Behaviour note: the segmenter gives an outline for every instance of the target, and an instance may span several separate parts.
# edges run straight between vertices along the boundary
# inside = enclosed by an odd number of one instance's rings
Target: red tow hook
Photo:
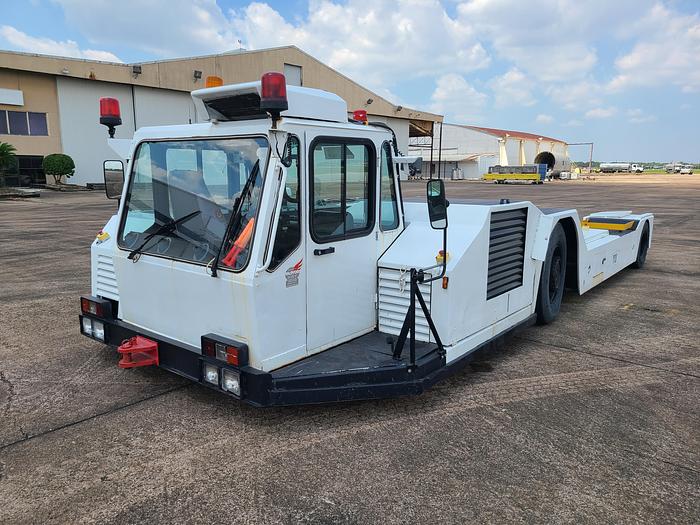
[[[129,368],[155,365],[159,365],[158,344],[159,343],[138,335],[122,342],[117,351],[122,357],[117,365],[122,368]]]

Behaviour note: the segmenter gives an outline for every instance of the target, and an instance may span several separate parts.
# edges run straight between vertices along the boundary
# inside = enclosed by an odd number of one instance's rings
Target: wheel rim
[[[558,293],[560,287],[562,274],[562,257],[559,249],[557,248],[553,254],[550,268],[548,288],[549,288],[549,296],[550,302],[554,302]]]

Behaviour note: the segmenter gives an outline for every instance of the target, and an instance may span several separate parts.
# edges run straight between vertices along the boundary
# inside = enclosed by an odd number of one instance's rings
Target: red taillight
[[[226,346],[226,361],[230,364],[237,366],[239,365],[239,349],[234,346]]]
[[[211,357],[216,357],[215,343],[213,341],[204,339],[202,342],[202,351],[204,355]]]
[[[261,99],[260,106],[262,110],[267,111],[276,116],[279,116],[279,113],[288,109],[288,106],[285,76],[281,73],[275,72],[269,72],[262,75],[261,80]]]
[[[81,298],[81,310],[84,314],[88,314],[93,315],[98,317],[102,317],[104,312],[103,313],[102,305],[96,302],[90,300],[86,298]]]
[[[120,112],[119,101],[114,98],[110,98],[100,98],[100,117],[115,117],[120,119]]]
[[[359,109],[361,110],[355,110],[353,113],[353,120],[366,124],[368,123],[367,110],[363,110]]]
[[[220,337],[213,334],[208,334],[201,338],[202,355],[208,357],[239,367],[248,365],[248,348],[246,344]]]

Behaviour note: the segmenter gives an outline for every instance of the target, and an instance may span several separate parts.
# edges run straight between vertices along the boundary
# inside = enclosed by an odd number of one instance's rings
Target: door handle
[[[314,249],[314,255],[318,256],[323,255],[330,254],[335,252],[335,248],[333,247],[327,247],[329,248],[321,249]]]

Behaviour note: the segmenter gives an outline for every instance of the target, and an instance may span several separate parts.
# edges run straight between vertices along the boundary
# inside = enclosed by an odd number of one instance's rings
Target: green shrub
[[[14,173],[17,168],[16,148],[11,144],[3,142],[0,142],[0,186],[4,186],[4,173]]]
[[[55,153],[45,156],[42,163],[44,173],[53,177],[56,184],[61,184],[61,178],[64,177],[69,178],[75,173],[75,165],[73,160],[69,155]]]

